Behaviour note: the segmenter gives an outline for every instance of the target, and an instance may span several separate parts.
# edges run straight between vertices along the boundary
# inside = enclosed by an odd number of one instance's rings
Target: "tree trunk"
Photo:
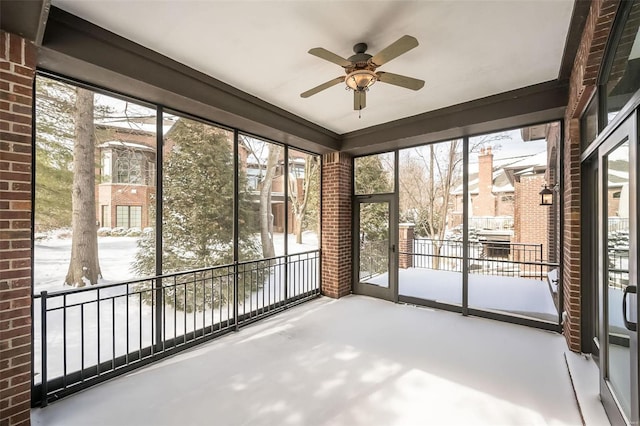
[[[260,230],[261,242],[263,254],[263,258],[268,258],[275,257],[275,251],[273,241],[273,227],[271,203],[272,184],[275,173],[281,147],[273,145],[269,145],[269,149],[265,175],[260,190]]]
[[[98,257],[95,193],[95,152],[94,141],[93,92],[78,87],[76,94],[75,138],[74,149],[72,199],[72,243],[71,258],[67,275],[65,279],[66,284],[78,287],[97,284],[98,279],[101,275]]]
[[[302,228],[303,214],[295,214],[294,232],[296,236],[296,243],[298,244],[302,244]]]

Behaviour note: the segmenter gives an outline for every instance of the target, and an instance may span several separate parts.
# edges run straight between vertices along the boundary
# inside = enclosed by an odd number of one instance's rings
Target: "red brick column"
[[[399,268],[405,269],[407,268],[411,268],[412,266],[413,255],[409,254],[402,254],[405,253],[413,253],[414,233],[415,224],[410,223],[400,223],[399,226]]]
[[[570,350],[578,352],[581,350],[581,311],[580,307],[581,291],[581,270],[580,259],[581,249],[580,194],[581,190],[580,145],[580,129],[579,120],[595,88],[597,78],[603,59],[605,47],[609,38],[614,17],[620,0],[593,0],[574,63],[570,79],[569,99],[565,117],[565,133],[563,174],[564,172],[563,215],[564,223],[562,252],[564,267],[562,278],[564,293],[564,304],[563,309],[566,314],[563,330]]]
[[[30,424],[31,372],[31,202],[32,188],[31,176],[32,148],[32,86],[34,75],[36,50],[31,43],[13,34],[0,31],[0,425]]]
[[[337,152],[323,156],[322,182],[322,294],[334,298],[338,298],[351,293],[352,270],[352,160],[348,154]]]

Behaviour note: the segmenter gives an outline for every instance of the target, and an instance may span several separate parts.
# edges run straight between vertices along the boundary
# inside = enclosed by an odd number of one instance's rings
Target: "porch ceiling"
[[[341,134],[558,78],[574,2],[568,0],[542,1],[382,1],[370,2],[348,1],[195,1],[191,0],[135,1],[104,0],[97,2],[82,0],[53,0],[52,4],[91,22],[337,133]],[[361,120],[353,110],[352,94],[337,85],[308,99],[299,98],[301,92],[342,74],[342,68],[307,54],[307,50],[314,47],[323,47],[345,57],[351,56],[354,43],[366,42],[371,53],[377,52],[404,34],[415,36],[421,42],[417,48],[383,66],[381,70],[415,77],[426,81],[425,87],[417,92],[379,83],[372,87]]]

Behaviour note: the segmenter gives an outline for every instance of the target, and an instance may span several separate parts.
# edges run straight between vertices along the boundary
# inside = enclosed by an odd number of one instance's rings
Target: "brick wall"
[[[323,156],[322,184],[322,294],[336,299],[351,293],[352,269],[352,161],[350,155],[343,153],[335,152]]]
[[[564,310],[567,314],[567,319],[564,324],[564,333],[570,349],[574,351],[581,351],[581,332],[580,287],[581,283],[580,264],[581,243],[580,238],[581,229],[580,218],[580,134],[579,119],[595,89],[598,74],[613,21],[620,0],[593,0],[574,63],[570,79],[569,98],[565,118],[564,172],[564,193],[562,194],[564,203],[563,257],[564,267],[562,281],[564,289]]]
[[[543,174],[521,176],[519,180],[514,183],[515,192],[514,190],[515,198],[514,207],[515,211],[514,218],[514,242],[537,244],[542,244],[543,248],[543,256],[546,257],[548,230],[548,210],[552,207],[546,206],[540,206],[540,197],[539,193],[546,179]],[[531,258],[527,253],[524,258],[520,258],[516,260],[526,261],[539,260]]]
[[[141,228],[150,227],[154,227],[155,224],[150,216],[150,206],[154,203],[153,199],[155,195],[155,187],[143,185],[117,184],[106,183],[97,185],[98,202],[96,208],[96,220],[104,227],[116,227],[117,222],[116,209],[117,206],[141,206]],[[105,206],[110,210],[111,223],[103,223],[102,216],[102,207]]]
[[[0,31],[0,273],[0,424],[5,425],[29,424],[30,409],[31,361],[31,204],[32,184],[31,180],[32,146],[32,87],[35,65],[35,48],[31,43],[13,34]]]

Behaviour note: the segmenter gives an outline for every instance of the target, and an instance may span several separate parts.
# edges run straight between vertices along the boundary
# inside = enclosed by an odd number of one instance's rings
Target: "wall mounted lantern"
[[[549,206],[553,205],[553,190],[549,189],[547,185],[544,185],[543,189],[540,192],[541,200],[540,205],[543,206]]]

